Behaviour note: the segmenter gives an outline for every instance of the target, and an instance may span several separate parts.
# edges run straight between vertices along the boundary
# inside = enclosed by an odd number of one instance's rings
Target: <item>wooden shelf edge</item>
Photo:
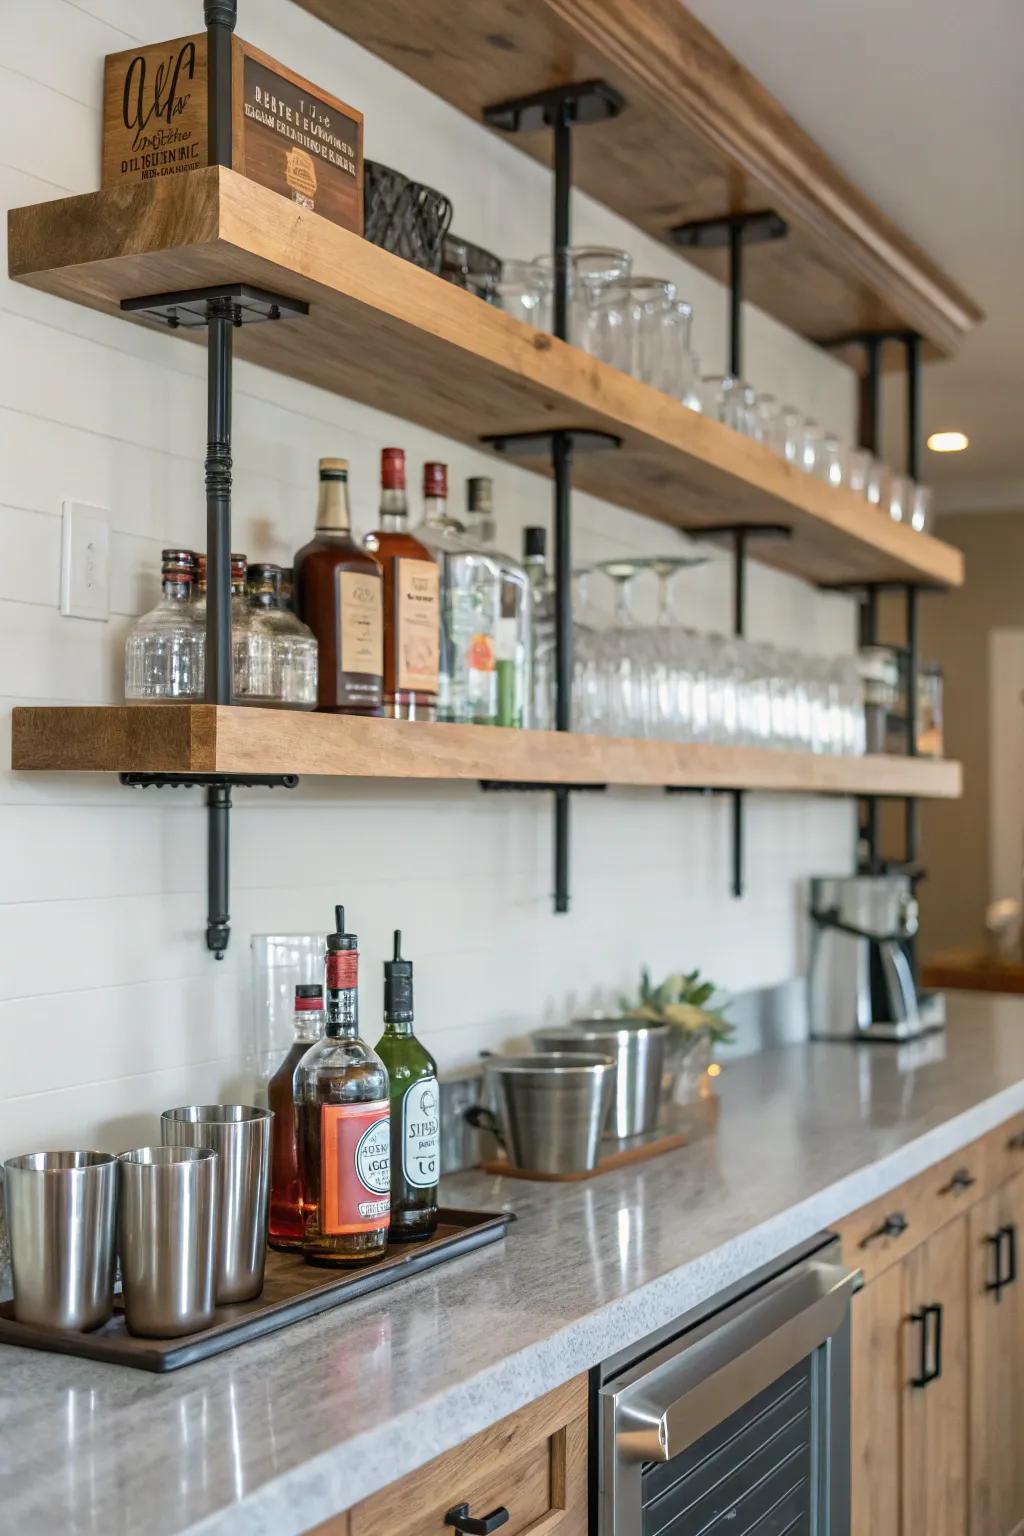
[[[17,707],[13,712],[12,767],[18,771],[64,771],[277,774],[465,782],[484,779],[531,783],[608,784],[625,787],[735,788],[753,791],[956,798],[961,794],[962,776],[959,762],[876,756],[849,758],[790,753],[746,747],[629,740],[603,737],[203,705]]]
[[[794,540],[753,545],[754,556],[810,580],[828,570],[851,580],[908,580],[948,587],[963,583],[963,555],[951,545],[890,522],[849,491],[831,487],[781,461],[771,451],[637,381],[411,265],[235,173],[215,166],[180,177],[10,210],[9,267],[12,277],[73,301],[117,313],[120,299],[220,281],[249,281],[311,302],[309,321],[288,321],[282,338],[257,335],[274,327],[248,327],[238,335],[239,354],[379,405],[381,382],[370,370],[334,378],[330,358],[311,366],[318,320],[327,313],[346,326],[374,326],[410,355],[429,348],[438,376],[448,376],[453,393],[479,382],[501,393],[504,431],[532,430],[557,424],[609,431],[623,440],[622,459],[638,473],[618,477],[580,457],[576,477],[582,487],[682,529],[738,519],[792,524]],[[397,402],[400,414],[476,443],[481,427],[464,401],[435,402],[420,388]]]

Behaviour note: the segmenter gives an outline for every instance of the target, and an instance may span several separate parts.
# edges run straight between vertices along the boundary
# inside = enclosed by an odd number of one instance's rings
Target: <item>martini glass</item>
[[[655,624],[642,632],[641,644],[646,660],[646,672],[649,684],[650,734],[669,740],[698,740],[704,731],[706,710],[706,658],[703,640],[697,633],[681,624],[674,602],[675,581],[680,571],[706,563],[707,556],[681,554],[650,557],[638,563],[654,572],[658,582],[658,603]]]
[[[615,585],[615,613],[613,625],[603,636],[602,652],[607,683],[608,727],[613,735],[625,737],[643,737],[648,734],[650,722],[650,682],[640,642],[641,631],[632,610],[631,584],[644,565],[640,559],[619,558],[601,562],[599,567]]]

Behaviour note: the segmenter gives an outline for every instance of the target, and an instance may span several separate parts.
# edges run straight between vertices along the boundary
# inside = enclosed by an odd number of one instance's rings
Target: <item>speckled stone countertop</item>
[[[923,1063],[899,1047],[834,1045],[791,1045],[736,1063],[722,1077],[722,1113],[716,1134],[681,1151],[582,1184],[540,1185],[465,1173],[446,1182],[446,1202],[478,1209],[512,1208],[520,1216],[506,1241],[324,1316],[166,1377],[0,1346],[0,1531],[26,1536],[172,1536],[177,1533],[295,1536],[703,1301],[731,1283],[1024,1108],[1024,1000],[963,995],[951,1002],[948,1034],[927,1042]]]

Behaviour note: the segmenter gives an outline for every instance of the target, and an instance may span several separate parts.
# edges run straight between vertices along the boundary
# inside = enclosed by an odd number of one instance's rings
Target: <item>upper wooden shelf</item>
[[[790,525],[791,539],[754,543],[754,557],[820,583],[897,580],[958,586],[963,578],[963,556],[953,547],[888,520],[855,496],[800,473],[765,448],[631,378],[231,171],[210,167],[173,178],[15,209],[9,213],[10,276],[69,300],[118,314],[120,301],[230,282],[248,283],[309,304],[308,317],[243,326],[235,335],[238,355],[473,444],[492,432],[517,433],[560,427],[597,429],[622,439],[620,452],[576,456],[573,481],[579,488],[682,529],[747,521]],[[546,470],[544,458],[523,462]]]
[[[410,722],[199,704],[105,707],[18,707],[13,710],[12,767],[16,770],[316,775],[458,781],[492,779],[522,782],[730,788],[775,791],[957,798],[961,791],[961,768],[957,762],[877,756],[850,758],[789,753],[746,747],[627,740],[585,735]]]
[[[623,94],[628,108],[615,120],[586,127],[573,136],[575,184],[666,244],[669,230],[684,222],[773,207],[791,223],[788,239],[753,249],[745,265],[745,297],[809,338],[829,342],[868,329],[912,329],[924,336],[928,355],[948,355],[983,315],[977,305],[842,174],[783,108],[678,0],[412,0],[298,0],[301,5],[480,122],[487,106],[570,82],[602,77]],[[550,164],[550,132],[513,137],[530,156]],[[724,279],[726,252],[686,250],[685,258]],[[447,186],[455,201],[458,229],[458,188]]]

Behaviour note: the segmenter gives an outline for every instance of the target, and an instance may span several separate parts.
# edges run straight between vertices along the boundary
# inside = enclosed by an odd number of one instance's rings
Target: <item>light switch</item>
[[[110,529],[107,509],[72,501],[63,501],[62,508],[61,612],[69,616],[102,621],[109,621],[109,563]]]

